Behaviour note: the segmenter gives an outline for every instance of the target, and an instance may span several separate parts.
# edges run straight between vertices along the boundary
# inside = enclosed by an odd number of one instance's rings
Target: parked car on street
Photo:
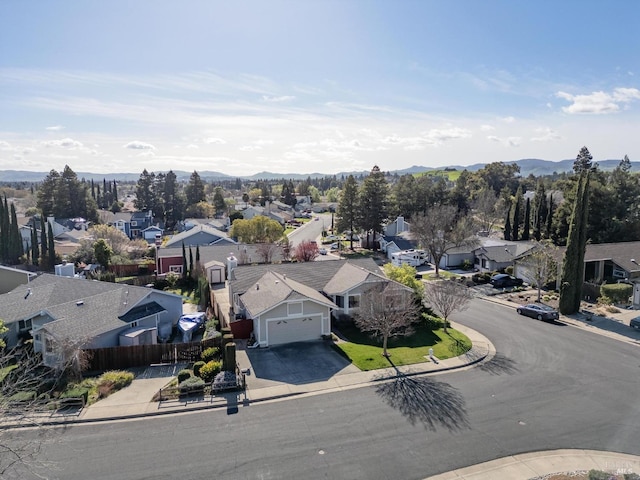
[[[331,250],[338,250],[339,248],[339,244],[336,242],[335,242],[331,244],[330,247]]]
[[[490,278],[492,279],[490,281],[494,288],[501,288],[519,286],[523,285],[523,280],[512,276],[507,274],[497,274]]]
[[[635,317],[630,320],[630,327],[636,329],[640,330],[640,317]]]
[[[328,252],[326,248],[325,249],[324,247],[319,249],[319,254],[322,255],[327,255]]]
[[[556,310],[551,307],[547,305],[535,303],[533,304],[521,305],[516,310],[518,314],[526,316],[540,320],[555,320],[559,318],[559,314]]]

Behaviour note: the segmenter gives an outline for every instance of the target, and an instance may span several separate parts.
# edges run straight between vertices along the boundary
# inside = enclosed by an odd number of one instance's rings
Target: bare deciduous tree
[[[481,230],[489,235],[497,223],[505,218],[506,207],[503,200],[499,198],[492,189],[484,188],[480,192],[473,203],[473,212]]]
[[[464,246],[472,247],[478,243],[474,233],[474,226],[471,218],[467,216],[459,216],[456,207],[448,205],[436,205],[429,208],[427,213],[416,216],[412,222],[411,230],[419,244],[428,252],[432,262],[434,263],[436,276],[439,276],[439,264],[444,255],[451,249]]]
[[[275,254],[283,248],[277,244],[273,243],[263,243],[256,246],[256,252],[264,263],[271,263]]]
[[[413,331],[412,324],[418,319],[419,307],[416,303],[414,294],[412,290],[395,282],[378,282],[361,295],[359,309],[354,318],[355,324],[363,331],[371,332],[376,336],[382,338],[383,356],[388,357],[387,345],[389,337],[410,335]]]
[[[450,315],[456,311],[460,311],[465,310],[468,306],[469,301],[473,298],[472,292],[465,286],[453,280],[440,280],[426,283],[424,298],[426,303],[444,319],[444,331],[446,334]]]
[[[45,428],[45,420],[50,417],[57,407],[53,394],[61,390],[69,379],[80,379],[81,371],[87,367],[89,358],[85,351],[79,349],[80,343],[69,340],[56,343],[60,361],[56,369],[43,366],[41,355],[34,352],[29,345],[9,350],[1,350],[0,359],[0,478],[24,478],[28,476],[43,478],[38,472],[47,466],[40,460],[39,454],[44,444],[60,440],[57,429]],[[37,434],[26,434],[21,428],[37,429]],[[0,332],[3,325],[0,320]]]
[[[534,249],[533,249],[530,254],[517,262],[518,274],[526,280],[533,286],[537,288],[537,301],[541,302],[541,291],[542,287],[556,278],[558,267],[558,262],[556,261],[557,253],[557,248],[549,241],[536,242]]]

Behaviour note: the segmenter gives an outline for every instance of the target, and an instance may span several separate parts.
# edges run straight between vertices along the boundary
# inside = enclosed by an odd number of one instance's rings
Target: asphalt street
[[[640,454],[640,395],[638,347],[556,323],[546,323],[517,315],[513,309],[475,299],[470,309],[453,318],[491,338],[498,353],[492,361],[472,368],[426,377],[412,377],[358,389],[228,409],[141,420],[73,426],[52,436],[53,441],[44,444],[39,459],[48,463],[42,471],[48,478],[73,479],[221,478],[230,479],[417,479],[512,454],[562,448],[579,448]],[[31,438],[37,432],[19,432],[23,438]]]

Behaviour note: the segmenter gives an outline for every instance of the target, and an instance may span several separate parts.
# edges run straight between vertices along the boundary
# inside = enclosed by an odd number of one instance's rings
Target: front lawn
[[[388,346],[391,362],[397,366],[426,362],[429,354],[429,349],[433,348],[434,355],[441,360],[461,355],[470,349],[472,345],[468,337],[456,330],[449,328],[446,335],[442,329],[433,331],[423,326],[417,326],[414,334],[407,337],[397,337],[389,339]],[[372,370],[390,367],[389,360],[382,356],[381,340],[372,337],[367,333],[360,332],[354,325],[340,326],[340,332],[350,341],[336,343],[335,346],[355,365],[362,370]]]

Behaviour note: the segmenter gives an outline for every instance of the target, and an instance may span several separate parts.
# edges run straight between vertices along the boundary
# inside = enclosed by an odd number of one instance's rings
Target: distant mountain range
[[[524,177],[531,175],[540,176],[572,171],[574,160],[551,161],[538,159],[521,159],[513,161],[503,162],[507,164],[517,164],[520,168],[520,175]],[[220,172],[210,171],[199,171],[200,178],[207,181],[219,181],[240,178],[244,180],[275,180],[280,179],[303,180],[310,177],[315,178],[329,176],[333,174],[316,173],[308,174],[291,173],[283,174],[264,171],[250,176],[231,176]],[[38,182],[43,180],[49,172],[35,172],[15,170],[0,170],[0,182]],[[140,178],[140,173],[121,173],[99,174],[88,172],[76,172],[78,178],[83,178],[87,180],[102,181],[103,179],[129,182],[135,182]],[[467,166],[458,166],[436,167],[414,166],[405,169],[390,171],[399,175],[410,174],[447,169],[475,171],[482,169],[487,163],[479,163]],[[620,160],[603,160],[597,162],[601,170],[607,171],[612,170],[619,165]],[[338,177],[352,175],[356,176],[369,174],[368,170],[359,171],[341,172],[334,175]],[[187,181],[192,172],[173,170],[179,181]],[[631,162],[631,172],[640,172],[640,162]]]

